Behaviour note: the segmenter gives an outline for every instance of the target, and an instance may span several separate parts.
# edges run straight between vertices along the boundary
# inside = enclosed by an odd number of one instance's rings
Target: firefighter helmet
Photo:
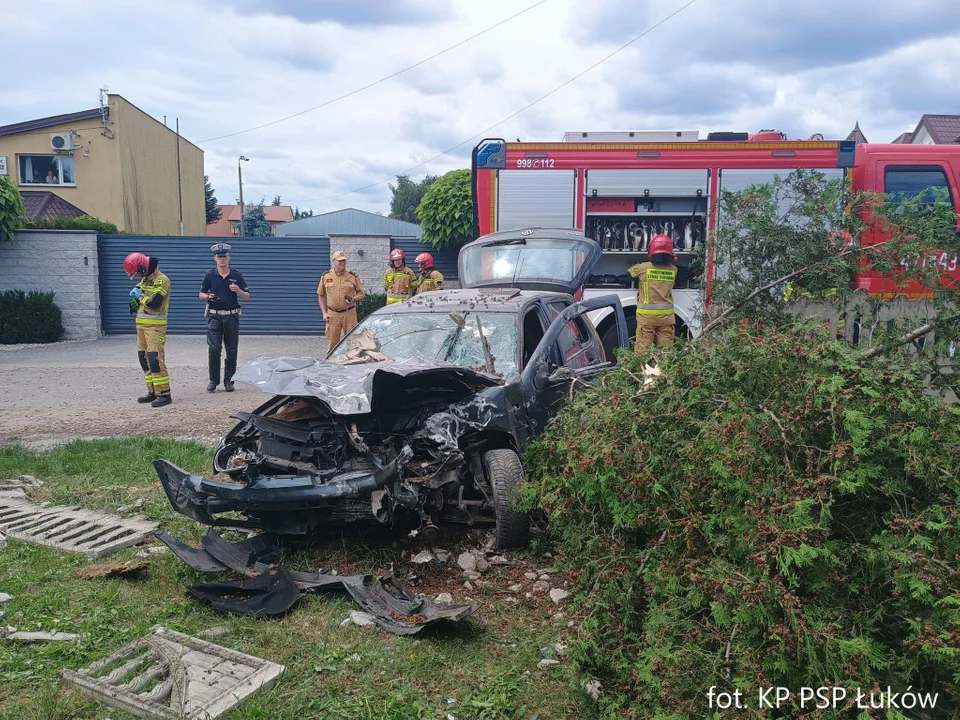
[[[391,263],[396,260],[400,260],[405,262],[405,253],[402,249],[396,248],[390,252],[389,258]]]
[[[140,252],[129,253],[124,262],[124,271],[128,274],[128,278],[132,280],[138,274],[145,276],[149,273],[150,257]]]
[[[649,254],[651,258],[656,255],[661,254],[667,254],[672,256],[676,262],[677,258],[673,251],[673,240],[667,235],[663,234],[659,234],[651,238],[649,245]]]
[[[432,255],[428,253],[421,253],[416,257],[416,261],[421,270],[430,269],[434,267],[434,260]]]

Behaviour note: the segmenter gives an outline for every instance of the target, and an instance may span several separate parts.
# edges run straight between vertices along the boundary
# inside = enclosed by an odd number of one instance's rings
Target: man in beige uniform
[[[364,298],[365,294],[358,275],[346,269],[346,254],[342,251],[337,251],[332,255],[333,269],[322,274],[317,290],[318,301],[326,326],[326,336],[328,340],[328,354],[333,350],[343,336],[350,332],[357,324],[356,303]]]
[[[673,252],[671,237],[664,235],[657,235],[651,239],[649,246],[650,261],[632,266],[628,271],[631,276],[639,280],[639,286],[637,302],[637,328],[635,349],[637,353],[643,352],[655,341],[658,347],[670,346],[674,343],[675,312],[672,292],[677,276],[676,256]]]

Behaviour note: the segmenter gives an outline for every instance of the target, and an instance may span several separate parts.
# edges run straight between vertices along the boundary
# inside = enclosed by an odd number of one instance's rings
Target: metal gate
[[[458,281],[458,250],[446,248],[438,249],[415,238],[405,238],[393,237],[391,241],[391,249],[400,248],[406,255],[406,264],[416,272],[417,266],[415,259],[418,254],[426,252],[433,256],[436,269],[443,275],[445,281]]]
[[[330,268],[330,246],[328,237],[262,237],[236,238],[116,235],[98,237],[102,329],[105,334],[135,334],[135,324],[128,311],[129,293],[136,283],[128,279],[123,269],[123,261],[127,254],[138,251],[159,258],[159,268],[171,279],[171,296],[169,310],[169,332],[179,334],[205,334],[204,303],[197,297],[204,274],[215,266],[209,247],[219,241],[231,244],[231,267],[242,272],[252,296],[250,301],[243,303],[242,332],[248,334],[323,334],[324,326],[317,301],[316,290],[320,275]]]

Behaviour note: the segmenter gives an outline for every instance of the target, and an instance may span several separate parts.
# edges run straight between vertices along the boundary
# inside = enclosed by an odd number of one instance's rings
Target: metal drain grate
[[[0,493],[0,531],[10,537],[67,551],[83,553],[92,559],[106,556],[126,547],[137,544],[147,539],[159,525],[143,518],[122,518],[105,513],[64,506],[44,508],[22,499],[5,497]]]

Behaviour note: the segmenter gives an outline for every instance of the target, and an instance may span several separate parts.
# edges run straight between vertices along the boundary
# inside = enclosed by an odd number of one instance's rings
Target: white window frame
[[[18,153],[16,157],[16,165],[18,185],[24,187],[76,187],[76,166],[75,161],[73,170],[74,176],[74,181],[67,183],[63,182],[63,158],[66,157],[73,159],[72,155],[49,154],[37,153]],[[59,183],[53,184],[44,182],[36,183],[28,183],[22,181],[20,161],[22,157],[30,157],[53,158],[57,159],[58,175]]]

